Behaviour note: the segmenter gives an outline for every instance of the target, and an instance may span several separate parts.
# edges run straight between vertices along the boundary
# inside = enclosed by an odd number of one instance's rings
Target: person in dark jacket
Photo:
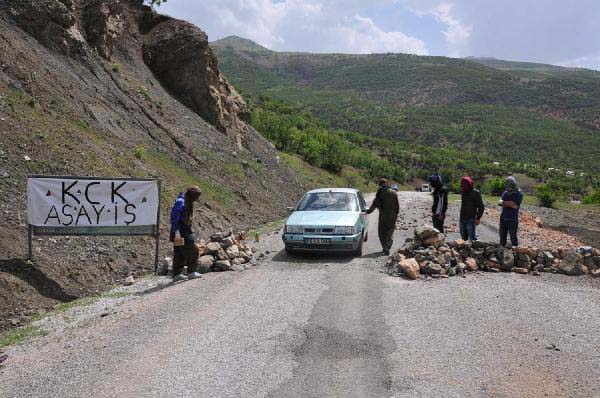
[[[459,222],[460,226],[460,234],[462,239],[473,241],[477,239],[476,234],[476,228],[479,224],[484,212],[484,205],[481,194],[474,186],[473,180],[468,176],[464,176],[461,181],[461,201],[460,218]]]
[[[502,208],[500,219],[499,231],[500,233],[500,244],[505,248],[507,244],[507,236],[509,233],[512,246],[518,246],[518,238],[517,233],[519,221],[519,211],[524,195],[523,191],[520,190],[516,180],[514,177],[511,176],[506,178],[505,183],[505,192],[503,192],[501,200],[499,204]]]
[[[185,193],[180,193],[173,206],[171,212],[171,220],[170,241],[174,243],[173,274],[173,281],[200,278],[201,276],[197,271],[199,252],[196,242],[196,237],[192,230],[194,209],[193,208],[194,202],[198,201],[202,193],[199,187],[194,186],[187,189]],[[188,276],[182,274],[184,266],[187,266]],[[183,239],[183,244],[178,243],[179,239]]]
[[[444,222],[448,205],[448,190],[442,183],[441,175],[435,174],[429,177],[429,183],[434,188],[433,193],[432,219],[433,225],[440,233],[444,233]]]
[[[367,214],[372,213],[375,209],[379,209],[378,230],[379,240],[380,240],[384,254],[388,255],[391,249],[393,242],[393,235],[399,211],[399,204],[397,194],[391,189],[388,186],[387,180],[381,179],[379,182],[379,187],[374,200],[367,212]]]

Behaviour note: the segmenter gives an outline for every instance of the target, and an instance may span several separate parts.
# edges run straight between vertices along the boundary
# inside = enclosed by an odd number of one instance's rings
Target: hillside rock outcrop
[[[239,145],[247,128],[246,124],[250,118],[249,109],[241,97],[223,77],[218,69],[218,63],[209,46],[207,35],[194,25],[180,20],[170,19],[155,26],[146,36],[144,40],[143,55],[145,62],[164,86],[168,88],[173,95],[222,132],[230,135],[234,134]]]

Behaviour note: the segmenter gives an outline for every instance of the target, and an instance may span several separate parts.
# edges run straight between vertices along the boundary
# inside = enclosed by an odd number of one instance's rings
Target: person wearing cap
[[[440,233],[444,233],[444,222],[448,205],[448,190],[442,183],[441,175],[435,174],[430,176],[428,180],[430,184],[434,189],[433,193],[432,220],[433,225]]]
[[[460,226],[459,230],[462,239],[472,241],[477,240],[476,231],[476,226],[480,225],[480,220],[484,212],[484,205],[481,194],[478,190],[474,188],[474,184],[472,178],[468,176],[464,176],[461,180],[461,205],[459,221]]]
[[[194,186],[187,189],[185,193],[181,192],[175,202],[171,211],[171,220],[170,241],[174,243],[173,272],[173,282],[199,278],[202,276],[197,272],[199,254],[199,250],[196,244],[196,237],[192,230],[194,211],[194,203],[198,201],[202,193],[200,187]],[[183,268],[187,266],[188,276],[182,274]]]
[[[524,195],[523,191],[519,189],[516,179],[512,176],[506,178],[505,183],[505,190],[499,203],[498,203],[502,208],[500,219],[499,231],[500,235],[500,242],[501,246],[506,247],[507,243],[507,236],[509,233],[512,246],[518,246],[518,238],[517,234],[519,221],[519,211]]]
[[[375,209],[379,209],[378,230],[378,234],[384,254],[388,255],[391,249],[393,242],[393,235],[399,211],[399,205],[398,198],[395,192],[389,188],[388,183],[386,179],[379,179],[379,187],[374,200],[367,212],[367,214],[371,214]]]

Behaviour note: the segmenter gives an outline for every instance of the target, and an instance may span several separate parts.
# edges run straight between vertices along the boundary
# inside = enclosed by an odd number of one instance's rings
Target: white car
[[[314,251],[340,251],[351,252],[358,256],[362,255],[363,242],[367,239],[368,218],[366,214],[367,206],[364,198],[361,192],[355,189],[337,188],[324,188],[310,191],[305,194],[295,208],[290,208],[292,212],[284,227],[282,238],[285,244],[285,249],[287,253]]]
[[[430,185],[428,184],[422,184],[421,189],[420,191],[423,192],[430,192]]]

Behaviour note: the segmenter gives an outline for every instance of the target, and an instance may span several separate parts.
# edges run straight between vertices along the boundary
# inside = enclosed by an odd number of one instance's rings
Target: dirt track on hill
[[[5,397],[188,397],[312,397],[333,396],[356,397],[599,397],[600,353],[597,346],[600,339],[600,281],[589,278],[547,274],[537,277],[510,273],[492,274],[471,273],[465,278],[408,281],[381,273],[384,261],[376,237],[376,222],[370,223],[371,236],[361,258],[325,255],[291,257],[285,254],[279,232],[263,236],[259,248],[266,256],[257,267],[242,273],[212,273],[199,280],[173,285],[159,285],[129,297],[94,318],[62,333],[55,332],[22,346],[8,349],[9,359],[0,372],[0,389]],[[410,222],[428,216],[429,196],[401,192],[402,215]],[[413,232],[410,228],[396,233],[394,248]],[[495,236],[494,229],[481,228],[480,236]]]

